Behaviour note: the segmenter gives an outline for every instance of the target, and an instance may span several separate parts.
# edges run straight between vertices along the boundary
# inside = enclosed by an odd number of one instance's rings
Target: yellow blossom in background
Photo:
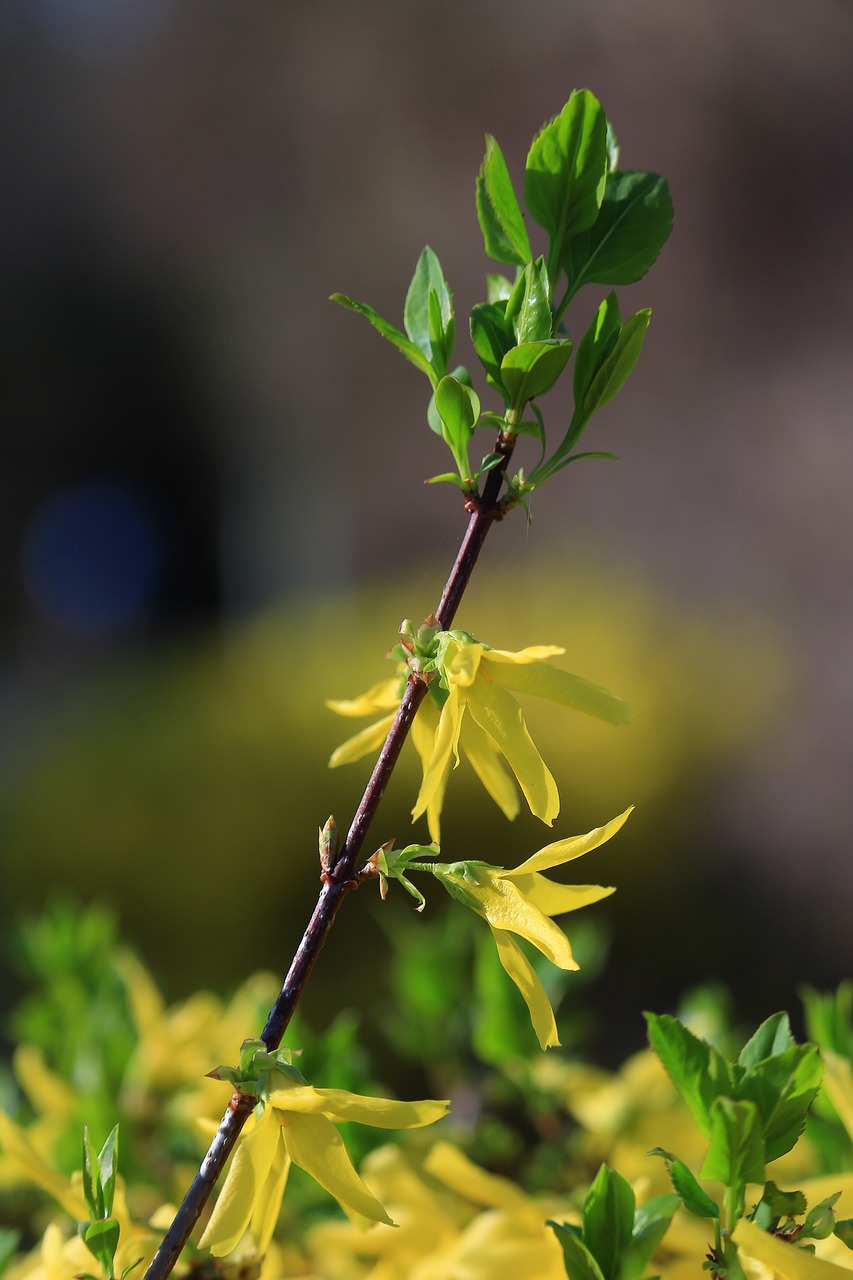
[[[399,1129],[425,1126],[445,1116],[449,1103],[445,1101],[402,1102],[362,1096],[338,1089],[318,1089],[305,1083],[294,1069],[270,1071],[263,1097],[243,1131],[214,1211],[199,1243],[219,1257],[233,1250],[250,1227],[260,1254],[267,1249],[277,1222],[291,1164],[299,1165],[339,1201],[346,1214],[391,1225],[392,1219],[356,1173],[333,1121],[354,1121],[380,1128]]]
[[[731,1237],[738,1249],[738,1257],[749,1280],[837,1280],[849,1280],[850,1268],[826,1260],[794,1244],[780,1239],[764,1231],[745,1219],[740,1219]]]
[[[568,1203],[560,1197],[530,1197],[512,1182],[483,1171],[451,1144],[439,1141],[423,1159],[408,1158],[396,1147],[380,1147],[363,1161],[362,1173],[371,1190],[387,1204],[400,1226],[394,1233],[373,1229],[365,1235],[342,1223],[324,1223],[312,1229],[307,1237],[310,1253],[325,1280],[464,1280],[566,1280],[561,1248],[545,1220],[553,1216],[565,1220],[570,1214]]]
[[[520,810],[517,789],[500,761],[507,762],[533,814],[551,826],[561,807],[556,782],[532,740],[513,692],[532,694],[617,725],[628,723],[631,717],[626,703],[600,686],[551,665],[546,659],[565,652],[558,646],[534,646],[518,651],[492,649],[460,631],[437,633],[434,659],[428,665],[439,684],[441,707],[430,697],[423,702],[412,724],[412,738],[422,764],[422,783],[412,812],[414,820],[426,813],[431,839],[440,842],[440,816],[449,776],[463,752],[487,791],[508,818],[514,818]],[[331,768],[379,750],[393,722],[400,699],[403,664],[397,677],[378,683],[356,700],[326,702],[340,715],[359,716],[383,712],[382,717],[337,748],[330,759]]]
[[[632,809],[628,809],[610,822],[581,836],[571,837],[548,845],[511,871],[478,862],[437,863],[430,868],[451,895],[485,919],[491,929],[501,964],[527,1002],[533,1026],[542,1049],[559,1045],[554,1014],[544,988],[533,967],[512,935],[517,935],[535,946],[550,962],[565,970],[577,970],[569,941],[551,918],[599,901],[613,892],[613,888],[594,885],[566,885],[549,880],[541,872],[570,862],[609,840],[623,825]]]

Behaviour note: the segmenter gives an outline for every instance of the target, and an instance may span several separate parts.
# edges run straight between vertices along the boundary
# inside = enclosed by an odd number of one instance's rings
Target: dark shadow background
[[[636,755],[612,766],[625,772],[606,786],[581,772],[564,820],[578,830],[647,795],[634,843],[600,874],[624,887],[606,996],[613,1024],[637,1043],[641,1005],[666,1002],[705,973],[725,976],[750,1015],[790,1001],[800,978],[829,985],[847,972],[853,803],[851,304],[853,11],[847,1],[587,2],[216,3],[182,0],[7,0],[0,15],[3,440],[0,468],[0,849],[3,926],[59,887],[108,897],[172,994],[282,960],[298,935],[315,870],[289,870],[295,892],[270,893],[270,878],[333,807],[343,815],[362,779],[321,773],[320,763],[342,732],[315,710],[323,694],[349,695],[383,674],[354,660],[388,643],[403,611],[427,610],[464,521],[454,494],[420,485],[445,459],[424,425],[421,379],[363,323],[326,302],[339,289],[397,319],[419,249],[431,243],[455,292],[465,360],[464,316],[483,293],[484,258],[472,198],[486,130],[498,137],[518,184],[531,135],[580,86],[595,90],[618,131],[624,166],[664,172],[675,196],[676,231],[650,276],[625,292],[625,304],[655,309],[646,351],[627,391],[596,420],[594,447],[614,450],[622,462],[574,468],[535,500],[533,525],[509,521],[486,561],[516,564],[513,622],[495,644],[563,640],[580,614],[585,634],[578,669],[656,709],[678,699],[672,732],[645,793]],[[602,575],[591,623],[574,590],[589,563]],[[460,836],[499,831],[491,813],[456,811]],[[658,604],[641,626],[624,602],[636,590]],[[340,955],[364,938],[363,918],[343,925]],[[318,1005],[335,999],[331,961],[318,975]],[[370,584],[412,571],[396,596]],[[551,568],[546,585],[524,586],[542,558]],[[405,823],[406,801],[391,798],[390,822]],[[717,747],[696,745],[712,719]],[[580,326],[598,299],[575,304]]]

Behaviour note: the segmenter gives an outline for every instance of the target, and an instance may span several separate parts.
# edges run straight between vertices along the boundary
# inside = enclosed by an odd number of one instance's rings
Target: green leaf
[[[486,373],[488,384],[508,399],[501,381],[500,368],[502,360],[514,343],[505,323],[506,302],[490,302],[475,305],[470,312],[470,334],[475,351]]]
[[[765,1185],[760,1204],[766,1205],[772,1217],[776,1219],[786,1217],[804,1214],[807,1206],[806,1198],[802,1191],[798,1190],[787,1192],[780,1190],[773,1181],[769,1180]]]
[[[667,184],[663,178],[651,173],[617,171],[608,175],[600,213],[593,227],[569,241],[562,260],[572,294],[586,283],[622,285],[639,280],[656,260],[672,229],[672,203]]]
[[[0,1227],[0,1277],[4,1273],[7,1267],[14,1257],[18,1249],[22,1233],[11,1228]]]
[[[546,1224],[553,1229],[562,1247],[568,1280],[605,1280],[593,1254],[569,1224],[559,1224],[549,1219]]]
[[[509,350],[501,363],[500,378],[509,395],[512,408],[518,413],[527,401],[546,392],[552,387],[564,370],[571,354],[572,344],[570,340],[549,339],[544,341],[523,343]]]
[[[642,1275],[664,1236],[681,1201],[676,1194],[662,1194],[651,1198],[636,1209],[631,1242],[623,1252],[619,1280],[634,1280]]]
[[[488,273],[486,277],[487,297],[488,302],[499,302],[508,300],[511,294],[514,282],[509,280],[506,276],[499,273]]]
[[[736,1101],[727,1097],[717,1097],[710,1108],[711,1130],[711,1144],[700,1170],[700,1177],[717,1181],[730,1188],[741,1188],[748,1182],[763,1182],[766,1160],[763,1129],[758,1109],[751,1101]]]
[[[83,1234],[83,1240],[89,1250],[97,1260],[105,1276],[110,1278],[113,1274],[113,1264],[120,1237],[120,1226],[117,1220],[107,1217],[88,1224]]]
[[[649,1155],[658,1155],[664,1159],[675,1193],[688,1212],[702,1219],[719,1219],[720,1213],[718,1206],[703,1189],[696,1178],[682,1160],[661,1148],[657,1147],[648,1152]]]
[[[583,1213],[583,1234],[584,1242],[595,1258],[605,1280],[616,1280],[622,1253],[632,1238],[636,1203],[632,1187],[623,1176],[602,1164],[586,1196]]]
[[[737,1086],[736,1097],[750,1100],[755,1104],[762,1118],[767,1161],[772,1161],[793,1148],[804,1128],[808,1109],[819,1091],[823,1074],[823,1066],[818,1047],[812,1044],[792,1044],[789,1048],[759,1062],[743,1075]]]
[[[836,1222],[833,1234],[849,1249],[853,1250],[853,1219],[844,1219]]]
[[[730,1073],[724,1059],[712,1046],[694,1036],[679,1020],[671,1016],[646,1013],[650,1045],[661,1061],[704,1136],[711,1137],[710,1107],[714,1099],[731,1087]]]
[[[841,1195],[840,1191],[828,1197],[813,1207],[806,1217],[801,1235],[813,1239],[826,1239],[835,1231],[835,1219],[833,1209]]]
[[[420,255],[407,294],[404,310],[404,326],[409,338],[425,357],[434,370],[437,380],[446,375],[455,339],[455,323],[452,297],[436,254],[427,245]],[[431,316],[431,295],[435,295]]]
[[[738,1065],[748,1070],[765,1059],[775,1056],[788,1049],[795,1043],[790,1027],[789,1019],[786,1012],[780,1012],[765,1020],[744,1046],[738,1058]]]
[[[106,1216],[100,1182],[98,1158],[89,1134],[88,1126],[84,1125],[83,1132],[83,1155],[82,1174],[84,1194],[90,1215],[94,1219]]]
[[[111,1131],[106,1140],[99,1155],[99,1175],[98,1179],[103,1191],[104,1208],[106,1216],[111,1216],[113,1207],[117,1174],[118,1140],[119,1127],[117,1123]]]
[[[435,397],[434,392],[430,399],[427,409],[427,419],[430,429],[440,437],[444,438],[444,431],[441,419],[435,405]],[[465,366],[460,365],[451,370],[451,375],[459,381],[470,387],[472,383],[471,375]]]
[[[550,235],[548,262],[550,279],[554,281],[570,238],[592,226],[596,221],[604,192],[608,160],[606,122],[603,110],[592,93],[584,89],[573,93],[560,114],[544,126],[532,143],[526,162],[525,181],[525,199],[529,212]]]
[[[529,263],[520,274],[506,305],[505,322],[508,332],[513,332],[517,343],[540,341],[552,337],[552,319],[549,282],[543,259],[539,258],[534,263]]]
[[[631,373],[640,355],[651,314],[650,310],[644,309],[630,318],[621,329],[614,347],[602,362],[588,386],[583,404],[584,414],[588,418],[615,397]]]
[[[338,293],[331,295],[331,300],[347,309],[365,317],[381,335],[395,346],[406,359],[427,376],[434,388],[438,380],[429,359],[414,342],[384,319],[368,304],[361,303],[343,294]]]
[[[454,457],[462,480],[470,480],[470,468],[468,460],[468,448],[471,436],[480,411],[480,403],[475,391],[451,375],[440,380],[435,392],[435,406],[443,425],[443,436]]]
[[[487,254],[498,262],[524,266],[532,257],[529,240],[521,211],[503,155],[497,141],[490,135],[486,135],[486,153],[476,182],[476,206]]]
[[[621,317],[616,293],[611,291],[599,306],[594,319],[578,345],[575,361],[573,379],[574,400],[578,407],[583,405],[588,389],[599,369],[613,350],[621,330]]]

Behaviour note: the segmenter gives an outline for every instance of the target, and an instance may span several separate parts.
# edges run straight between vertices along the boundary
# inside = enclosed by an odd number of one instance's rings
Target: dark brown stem
[[[343,899],[356,884],[354,868],[416,712],[428,689],[425,683],[411,675],[393,724],[378,758],[333,870],[323,877],[323,885],[313,913],[261,1036],[269,1051],[277,1049]],[[254,1106],[254,1099],[235,1093],[201,1165],[146,1274],[145,1280],[164,1280],[171,1273]],[[469,500],[470,519],[453,567],[434,615],[443,629],[449,630],[491,524],[503,513],[498,500],[504,473],[514,446],[514,436],[500,436],[495,450],[503,454],[503,462],[488,474],[482,495]]]

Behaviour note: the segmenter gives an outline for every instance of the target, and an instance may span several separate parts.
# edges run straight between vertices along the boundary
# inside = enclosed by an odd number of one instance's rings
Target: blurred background
[[[61,892],[109,903],[172,999],[203,983],[223,987],[264,966],[283,972],[313,904],[316,829],[331,811],[347,822],[369,768],[325,773],[328,752],[358,726],[327,713],[322,698],[352,696],[386,674],[381,660],[402,618],[431,610],[465,524],[456,490],[421,483],[444,466],[443,447],[425,426],[426,382],[364,323],[327,302],[340,289],[399,322],[411,272],[425,242],[437,251],[456,298],[461,359],[473,365],[464,317],[484,295],[485,259],[472,196],[486,130],[498,137],[519,190],[529,140],[577,86],[594,89],[619,134],[623,167],[663,172],[676,202],[675,232],[648,278],[622,292],[623,309],[654,308],[646,349],[626,391],[592,423],[588,447],[615,451],[622,461],[571,468],[491,536],[458,623],[495,646],[565,643],[565,665],[616,690],[635,705],[635,725],[620,732],[534,706],[528,719],[562,786],[559,835],[584,830],[637,803],[620,841],[590,857],[581,878],[616,884],[620,892],[594,910],[611,955],[598,980],[601,1054],[613,1057],[642,1041],[641,1008],[669,1008],[687,986],[709,976],[729,982],[749,1018],[793,1002],[800,980],[829,986],[848,972],[853,816],[851,301],[853,10],[848,0],[775,1],[469,0],[206,4],[193,0],[7,0],[0,11],[4,423],[0,477],[0,931]],[[345,911],[312,982],[309,1017],[381,989],[389,927],[362,895]],[[513,864],[552,837],[528,816],[509,831],[462,770],[445,817],[445,852]],[[411,766],[392,786],[374,837],[410,839]],[[582,333],[601,295],[586,289],[568,316]],[[19,994],[6,957],[6,1004]]]

